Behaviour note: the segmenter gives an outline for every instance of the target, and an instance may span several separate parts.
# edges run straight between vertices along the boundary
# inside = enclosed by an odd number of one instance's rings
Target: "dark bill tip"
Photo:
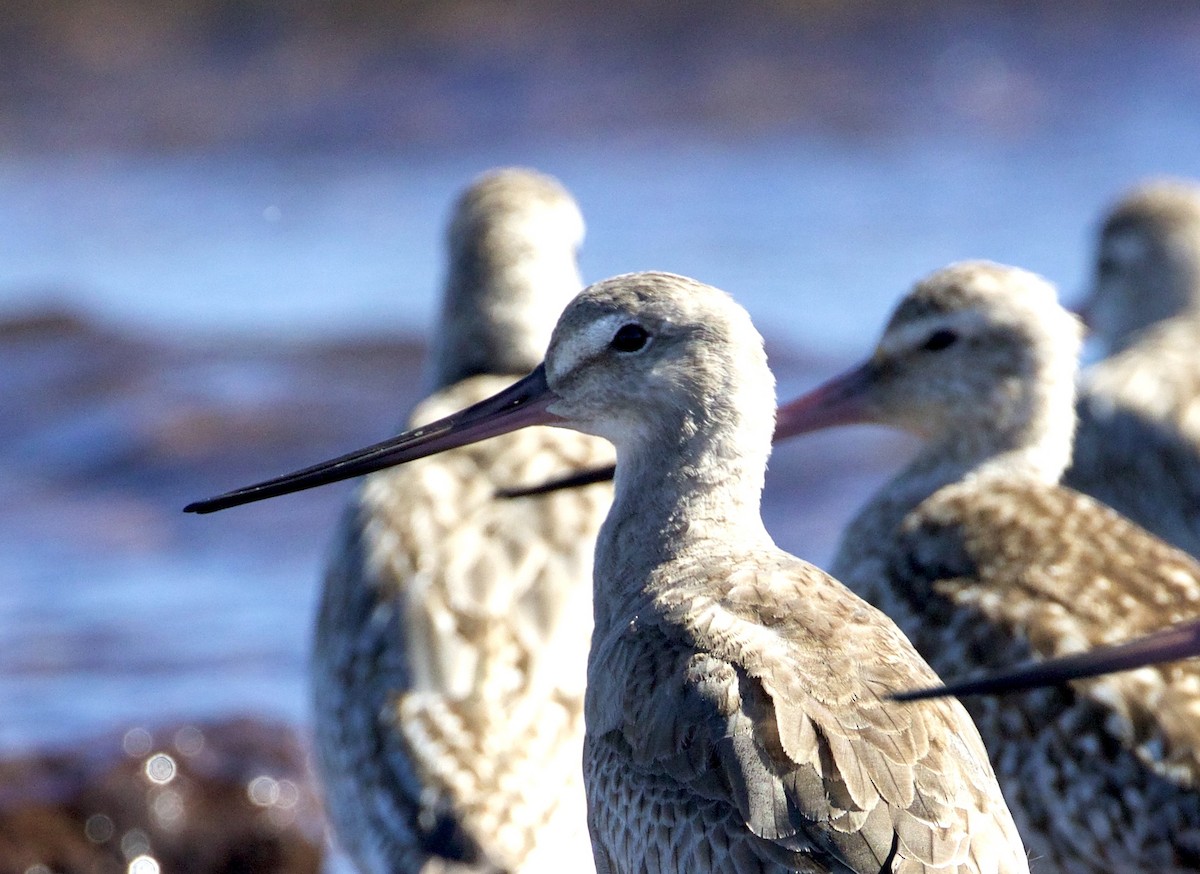
[[[993,694],[1022,691],[1174,661],[1200,655],[1200,620],[1194,620],[1124,643],[1105,646],[1079,653],[1027,664],[978,678],[926,689],[905,691],[889,696],[896,701],[912,701],[951,695],[956,696]]]

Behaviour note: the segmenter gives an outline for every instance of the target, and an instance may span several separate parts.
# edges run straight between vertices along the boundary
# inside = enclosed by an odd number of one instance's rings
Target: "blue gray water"
[[[1086,283],[1091,230],[1103,205],[1134,179],[1161,172],[1200,176],[1200,112],[1185,119],[1167,108],[1162,116],[1082,126],[1071,137],[1004,145],[914,137],[879,149],[812,137],[725,144],[669,138],[601,147],[572,144],[435,156],[375,155],[298,162],[249,156],[183,160],[27,158],[0,163],[0,201],[24,205],[0,216],[0,306],[12,309],[52,300],[151,335],[193,337],[228,333],[299,336],[362,332],[384,323],[398,331],[423,332],[432,319],[441,269],[441,228],[448,202],[462,182],[489,165],[520,161],[557,174],[577,193],[590,223],[582,265],[588,278],[653,267],[693,275],[730,290],[746,305],[767,335],[801,351],[844,361],[865,351],[897,297],[918,275],[956,258],[985,257],[1024,265],[1057,280],[1069,299]],[[306,555],[121,558],[61,544],[48,552],[25,531],[25,543],[6,543],[0,631],[0,748],[77,735],[144,712],[147,702],[172,712],[263,707],[302,720],[303,653],[316,576],[316,550]],[[780,372],[783,390],[801,389],[796,376]],[[53,539],[70,535],[45,519]],[[231,373],[231,390],[250,374]],[[233,484],[214,477],[213,491]],[[1132,136],[1132,126],[1156,135]]]
[[[1115,64],[1099,55],[1050,64],[1058,92],[1044,88],[1048,61],[1010,53],[1003,31],[952,44],[932,68],[941,91],[914,89],[895,104],[903,118],[885,131],[805,125],[735,129],[668,123],[605,132],[534,132],[443,147],[339,148],[305,154],[260,143],[210,150],[13,150],[0,157],[0,314],[54,305],[156,343],[198,347],[235,338],[279,344],[390,331],[422,334],[432,322],[441,274],[441,234],[450,201],[464,182],[488,167],[519,162],[557,175],[576,193],[589,223],[582,265],[589,280],[641,268],[677,271],[723,287],[743,302],[782,356],[781,393],[797,392],[828,370],[865,352],[898,296],[921,274],[958,258],[990,258],[1031,268],[1056,281],[1070,302],[1087,284],[1092,232],[1104,206],[1134,182],[1151,175],[1200,176],[1200,16],[1171,13],[1157,43],[1143,29],[1135,52],[1115,30],[1097,44],[1123,47]],[[121,438],[145,397],[112,407],[83,409],[16,442],[19,456],[1,464],[0,561],[0,751],[77,740],[112,727],[176,716],[264,713],[306,723],[305,658],[325,534],[346,491],[204,519],[174,517],[182,503],[242,483],[248,461],[229,471],[216,464],[185,481],[186,492],[133,501],[107,481],[75,494],[38,475],[38,463],[61,466]],[[786,547],[822,562],[830,556],[839,526],[895,459],[855,459],[856,438],[817,436],[803,462],[784,458],[773,465],[772,477],[812,477],[817,487],[802,506],[772,505],[769,515]],[[287,383],[241,357],[206,376],[235,403],[287,391]],[[821,482],[812,465],[839,471],[839,489]],[[257,474],[280,473],[282,461],[264,456]],[[400,421],[400,408],[379,413],[380,422]],[[95,496],[106,498],[98,522]]]
[[[435,154],[355,154],[307,160],[244,154],[194,158],[70,157],[0,159],[0,201],[22,207],[0,214],[0,306],[15,307],[49,296],[141,329],[313,335],[374,329],[383,321],[400,330],[422,331],[431,323],[441,272],[441,232],[450,201],[463,182],[489,166],[519,162],[556,174],[577,194],[589,222],[582,266],[589,280],[635,269],[665,269],[701,277],[734,293],[768,331],[817,352],[842,354],[862,346],[912,279],[953,259],[981,257],[1019,264],[1051,277],[1070,301],[1086,283],[1091,233],[1102,208],[1131,183],[1151,174],[1200,175],[1200,113],[1170,104],[1116,107],[1116,114],[1008,142],[941,131],[879,143],[810,135],[722,143],[679,134],[593,144],[566,143]]]

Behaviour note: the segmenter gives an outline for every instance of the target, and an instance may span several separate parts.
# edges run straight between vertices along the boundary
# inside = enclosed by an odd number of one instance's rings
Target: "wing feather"
[[[999,626],[1027,640],[1035,657],[1051,658],[1142,636],[1200,616],[1200,563],[1092,499],[1068,488],[1016,481],[997,481],[984,488],[969,482],[945,488],[926,501],[906,519],[899,549],[910,551],[935,590],[958,605],[974,609]],[[1160,773],[1188,786],[1200,781],[1200,664],[1195,659],[1074,683],[1076,689],[1113,713],[1107,726]],[[1045,537],[1047,524],[1063,536]]]
[[[589,703],[589,724],[610,727],[641,771],[669,774],[700,795],[732,805],[766,859],[790,852],[789,865],[817,863],[816,870],[877,872],[891,858],[917,871],[1027,871],[1022,848],[973,723],[956,701],[933,707],[898,707],[883,695],[934,675],[891,622],[814,568],[782,554],[774,564],[747,562],[733,574],[722,596],[683,593],[661,601],[600,648],[593,658],[621,683],[603,684]],[[971,852],[992,860],[981,869],[969,866]],[[961,734],[969,740],[934,743],[931,738]],[[621,720],[603,719],[619,699]],[[789,609],[766,611],[763,606],[780,604]]]

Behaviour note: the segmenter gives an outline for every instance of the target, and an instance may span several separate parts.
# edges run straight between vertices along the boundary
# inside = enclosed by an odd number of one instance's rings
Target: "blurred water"
[[[50,295],[113,319],[155,331],[198,330],[310,335],[375,329],[382,323],[420,332],[432,319],[441,272],[441,231],[451,198],[467,179],[491,165],[529,164],[560,176],[581,200],[590,227],[582,264],[589,280],[636,269],[666,269],[699,277],[733,292],[768,330],[820,353],[845,355],[860,349],[913,278],[957,258],[982,257],[1024,265],[1060,283],[1065,299],[1076,297],[1086,277],[1090,233],[1102,207],[1134,181],[1151,174],[1200,175],[1200,113],[1168,103],[1115,107],[1115,114],[1008,143],[940,133],[881,144],[802,136],[733,143],[680,138],[498,148],[445,155],[368,154],[299,161],[250,154],[197,158],[25,158],[0,161],[0,200],[23,207],[0,213],[0,306],[15,306]]]
[[[735,292],[767,333],[804,350],[844,359],[864,352],[897,296],[920,274],[956,258],[987,257],[1028,266],[1058,280],[1069,298],[1085,280],[1090,230],[1103,204],[1132,181],[1150,173],[1200,174],[1200,117],[1150,106],[1115,125],[1114,118],[1014,144],[914,138],[883,146],[853,146],[842,139],[796,138],[736,143],[673,139],[474,152],[448,156],[360,155],[298,162],[252,155],[183,159],[10,158],[0,166],[0,201],[24,206],[0,214],[0,307],[29,305],[47,295],[152,335],[239,332],[249,335],[308,336],[379,328],[422,331],[432,317],[441,270],[441,230],[450,199],[464,181],[489,165],[520,161],[556,173],[576,192],[590,223],[583,267],[591,279],[636,269],[667,269],[699,277]],[[156,564],[57,554],[53,563],[21,565],[18,548],[6,563],[0,643],[0,701],[5,701],[0,746],[17,746],[138,714],[140,689],[162,708],[211,710],[263,705],[298,719],[302,713],[303,650],[316,572],[299,561],[247,570],[235,557],[218,567],[163,558]],[[72,422],[56,432],[70,447],[98,436]],[[44,652],[39,629],[60,628],[62,658]],[[154,672],[137,657],[140,649],[167,660]],[[797,390],[797,375],[782,371],[783,391]],[[106,645],[121,653],[106,663]]]
[[[518,162],[556,174],[577,194],[590,227],[581,265],[588,280],[639,269],[666,269],[694,276],[733,292],[776,346],[837,363],[862,354],[902,292],[920,275],[955,259],[981,257],[1023,265],[1059,282],[1064,298],[1075,299],[1087,280],[1091,233],[1104,205],[1141,177],[1166,174],[1200,177],[1200,116],[1193,39],[1184,28],[1163,29],[1161,43],[1132,43],[1117,29],[1098,42],[1114,51],[1078,59],[1065,44],[1030,59],[1010,54],[1013,26],[949,41],[930,63],[925,88],[900,89],[900,119],[885,132],[804,125],[716,129],[654,122],[625,130],[569,131],[464,140],[450,147],[345,148],[308,156],[258,143],[208,151],[86,150],[5,152],[0,162],[0,312],[57,302],[160,344],[198,347],[232,334],[281,342],[388,330],[424,332],[432,319],[442,270],[441,233],[451,199],[467,180],[488,167]],[[176,517],[181,503],[236,484],[246,468],[214,462],[146,498],[137,489],[161,474],[135,458],[147,395],[99,407],[65,398],[60,417],[12,438],[0,478],[10,503],[0,531],[0,751],[66,740],[162,716],[213,716],[250,710],[304,723],[307,639],[326,534],[345,491],[209,520]],[[836,435],[806,442],[808,455],[784,455],[773,461],[767,517],[783,544],[810,558],[827,558],[840,525],[895,460],[870,438]],[[236,411],[291,386],[244,357],[204,369],[206,392],[223,391]],[[62,482],[31,477],[97,451],[116,457],[97,483]],[[794,393],[824,374],[787,365],[779,367],[781,394]],[[76,522],[87,512],[115,515],[111,530],[80,535]],[[784,478],[804,488],[803,502],[777,491]],[[490,84],[480,80],[472,99],[490,105]],[[255,471],[273,475],[283,464],[266,456]],[[400,419],[400,408],[376,414],[385,423]],[[11,387],[28,374],[5,373]],[[31,378],[27,397],[45,389]]]
[[[1160,118],[1145,106],[1124,122],[1148,133],[1137,137],[1113,120],[1078,127],[1072,136],[1005,145],[915,138],[883,147],[809,138],[720,143],[665,138],[600,147],[568,144],[447,156],[366,155],[297,162],[250,155],[189,159],[10,158],[0,166],[0,200],[24,206],[0,214],[0,307],[18,307],[49,296],[152,334],[227,332],[289,336],[362,331],[386,325],[420,332],[432,317],[441,270],[441,229],[450,199],[463,182],[488,165],[527,163],[557,174],[576,192],[590,223],[582,265],[588,278],[653,267],[692,275],[734,291],[768,334],[821,354],[845,358],[863,353],[897,297],[919,274],[960,257],[987,257],[1031,267],[1059,281],[1069,299],[1085,281],[1091,228],[1102,206],[1131,182],[1150,173],[1200,174],[1200,113],[1184,117],[1167,107]],[[109,582],[160,578],[164,568],[102,571]],[[31,732],[7,723],[0,744],[29,738]],[[194,580],[199,569],[174,566],[165,575]],[[39,574],[74,575],[62,568],[38,568]]]
[[[0,580],[0,695],[4,716],[0,723],[0,750],[63,743],[118,726],[153,725],[171,717],[252,713],[284,718],[297,724],[305,722],[304,654],[314,592],[312,567],[240,559],[196,561],[173,556],[159,561],[115,556],[83,558],[60,555],[53,564],[15,553],[6,537],[5,563]]]

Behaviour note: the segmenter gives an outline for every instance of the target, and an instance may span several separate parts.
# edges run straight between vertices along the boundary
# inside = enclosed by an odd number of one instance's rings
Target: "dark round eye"
[[[1121,262],[1115,256],[1104,254],[1099,259],[1097,263],[1097,272],[1098,276],[1103,277],[1111,276],[1120,272]]]
[[[641,350],[646,344],[649,338],[649,334],[641,325],[634,323],[629,323],[620,327],[610,343],[610,347],[616,351],[629,353]]]
[[[943,350],[956,342],[959,336],[953,331],[945,329],[940,329],[931,334],[922,347],[925,350],[934,352]]]

